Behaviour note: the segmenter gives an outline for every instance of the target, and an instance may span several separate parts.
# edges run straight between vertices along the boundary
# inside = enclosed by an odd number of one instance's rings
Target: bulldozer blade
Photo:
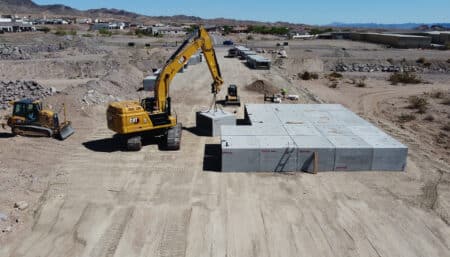
[[[239,101],[225,101],[225,105],[228,106],[234,106],[232,105],[237,106],[241,106],[241,102]]]
[[[75,133],[74,129],[70,126],[72,125],[66,125],[62,128],[61,129],[59,133],[59,138],[60,140],[64,140],[68,138],[70,136]]]

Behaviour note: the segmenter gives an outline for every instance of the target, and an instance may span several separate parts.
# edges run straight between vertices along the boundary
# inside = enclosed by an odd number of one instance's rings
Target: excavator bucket
[[[60,140],[64,140],[71,136],[71,135],[75,133],[74,129],[71,126],[71,124],[66,124],[60,129],[59,134],[59,138]]]

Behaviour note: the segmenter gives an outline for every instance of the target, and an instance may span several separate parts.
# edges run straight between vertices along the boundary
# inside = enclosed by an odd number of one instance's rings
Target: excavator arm
[[[191,57],[193,55],[200,49],[202,50],[212,77],[214,81],[211,86],[211,91],[215,96],[221,89],[221,87],[224,82],[222,78],[212,40],[208,33],[203,27],[200,27],[195,30],[191,37],[185,40],[177,50],[166,63],[158,77],[155,87],[155,95],[158,108],[158,111],[162,113],[168,111],[167,100],[169,96],[169,88],[171,82],[177,73],[181,70]]]

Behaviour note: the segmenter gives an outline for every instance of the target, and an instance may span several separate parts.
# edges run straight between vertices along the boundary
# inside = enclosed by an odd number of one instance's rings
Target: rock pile
[[[31,57],[28,53],[21,48],[20,48],[16,46],[12,47],[14,46],[1,45],[3,46],[0,46],[0,59],[3,60],[21,60],[30,59]]]
[[[53,94],[56,90],[53,88],[49,88],[51,89],[46,88],[34,81],[23,81],[19,80],[17,81],[0,81],[0,109],[7,109],[10,101],[18,100],[24,98],[38,99],[42,99]]]
[[[367,64],[355,63],[349,64],[339,63],[331,70],[338,72],[416,72],[420,73],[427,72],[431,72],[446,73],[450,71],[447,67],[440,66],[433,66],[425,67],[413,65],[393,65],[371,64]]]

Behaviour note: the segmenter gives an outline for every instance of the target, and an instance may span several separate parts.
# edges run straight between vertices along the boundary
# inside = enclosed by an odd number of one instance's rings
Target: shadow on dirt
[[[122,152],[126,152],[128,151],[125,146],[126,145],[124,141],[114,137],[113,138],[109,138],[94,140],[86,142],[83,143],[83,146],[92,151],[97,152],[102,152],[109,153],[121,151]],[[142,147],[143,147],[151,145],[158,145],[158,147],[162,150],[159,146],[160,146],[160,142],[161,141],[156,138],[143,138],[142,143]]]
[[[10,138],[14,137],[14,134],[10,133],[2,133],[4,132],[0,133],[0,138]]]
[[[221,172],[221,145],[219,144],[206,144],[205,147],[204,152],[203,165],[203,169],[204,171],[213,172]]]
[[[199,129],[196,127],[183,127],[183,130],[187,131],[197,136],[210,136],[209,134],[204,131]]]

